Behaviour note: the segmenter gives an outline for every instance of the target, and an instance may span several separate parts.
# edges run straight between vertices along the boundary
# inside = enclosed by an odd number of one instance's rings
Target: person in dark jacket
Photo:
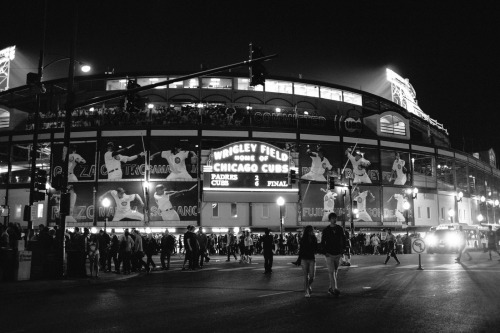
[[[120,269],[118,262],[118,257],[119,247],[120,243],[118,237],[115,233],[115,229],[112,229],[110,237],[110,246],[107,259],[107,271],[110,272],[112,271],[111,261],[113,261],[115,272],[119,273]]]
[[[264,274],[271,274],[272,272],[273,257],[274,243],[274,239],[272,235],[270,235],[270,230],[266,228],[265,233],[265,234],[262,239],[262,243],[264,259],[264,266],[265,270]]]
[[[149,233],[145,241],[144,246],[144,251],[146,255],[147,258],[146,262],[147,266],[147,271],[155,270],[156,269],[156,265],[152,258],[152,256],[157,254],[158,252],[158,245],[156,241],[153,237],[152,233]]]
[[[321,246],[325,255],[325,259],[328,270],[330,284],[328,294],[337,296],[341,294],[337,284],[337,271],[338,273],[339,262],[345,248],[345,238],[344,229],[340,226],[336,224],[337,216],[335,213],[330,213],[328,216],[330,223],[322,232]]]
[[[167,270],[170,268],[170,259],[175,247],[175,237],[170,234],[169,233],[168,229],[166,229],[162,238],[160,244],[161,253],[160,258],[162,269]],[[165,258],[167,259],[167,263],[165,265]]]
[[[299,256],[304,274],[304,283],[305,297],[310,297],[312,290],[311,286],[314,280],[315,274],[316,265],[315,258],[315,254],[318,248],[318,243],[311,224],[305,227],[303,236],[300,241]]]

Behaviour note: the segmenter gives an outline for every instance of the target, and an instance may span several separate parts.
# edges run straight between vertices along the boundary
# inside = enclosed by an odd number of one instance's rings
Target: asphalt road
[[[500,292],[499,288],[500,264],[498,256],[489,262],[487,254],[475,252],[473,260],[457,264],[451,254],[422,255],[422,270],[418,270],[418,255],[400,255],[401,265],[396,266],[393,259],[385,266],[383,256],[353,256],[351,267],[342,267],[339,273],[340,297],[327,295],[328,279],[324,258],[317,256],[317,275],[311,298],[304,298],[302,287],[302,270],[290,264],[295,257],[275,256],[272,276],[263,274],[263,258],[255,255],[252,264],[226,263],[224,257],[215,257],[200,271],[180,271],[182,260],[176,256],[170,271],[158,271],[125,276],[108,273],[97,279],[86,279],[59,281],[30,281],[0,284],[1,304],[0,316],[1,320],[0,332],[248,332],[500,332]]]

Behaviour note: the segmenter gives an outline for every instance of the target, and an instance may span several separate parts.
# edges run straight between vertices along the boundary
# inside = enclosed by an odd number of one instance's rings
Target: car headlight
[[[458,234],[454,233],[449,235],[448,234],[447,240],[448,244],[452,247],[458,247],[460,244],[460,238]]]
[[[437,242],[437,237],[434,235],[428,235],[430,236],[426,237],[425,242],[426,242],[428,246],[432,247],[436,246]]]

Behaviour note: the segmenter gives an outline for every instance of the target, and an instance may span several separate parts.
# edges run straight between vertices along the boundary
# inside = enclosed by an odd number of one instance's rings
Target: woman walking
[[[305,227],[303,236],[300,241],[299,256],[304,274],[304,281],[305,297],[310,297],[312,290],[311,286],[314,280],[316,264],[315,259],[315,254],[318,248],[318,243],[311,224]]]

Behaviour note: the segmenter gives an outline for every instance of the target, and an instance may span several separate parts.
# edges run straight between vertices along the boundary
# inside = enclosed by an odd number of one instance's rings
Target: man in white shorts
[[[132,161],[136,159],[140,156],[144,156],[145,155],[144,151],[136,155],[130,156],[121,155],[121,151],[122,152],[131,148],[135,145],[133,144],[125,148],[121,149],[115,151],[115,144],[112,142],[108,142],[107,147],[107,151],[104,155],[104,159],[107,171],[108,180],[113,180],[122,179],[123,174],[122,172],[121,165],[122,161],[124,163]]]
[[[105,196],[109,194],[112,196],[115,201],[116,207],[115,206],[114,216],[112,221],[120,221],[125,218],[133,220],[144,220],[144,214],[132,210],[130,204],[131,201],[138,200],[143,207],[144,203],[141,197],[137,194],[133,194],[129,195],[125,194],[125,190],[121,187],[114,190],[109,190],[99,197],[99,201],[102,201]]]
[[[192,176],[187,172],[185,160],[191,155],[193,160],[197,158],[195,152],[191,151],[185,150],[179,147],[174,147],[174,150],[161,151],[161,157],[167,160],[169,165],[169,170],[170,172],[166,179],[167,181],[171,181],[175,180],[179,181],[188,180],[193,180]],[[150,156],[151,161],[155,155],[160,154],[160,151]]]
[[[318,148],[316,152],[312,152],[309,148],[306,152],[310,157],[312,161],[310,171],[306,174],[301,177],[301,179],[306,180],[326,182],[326,178],[325,178],[324,174],[326,170],[330,171],[332,169],[332,165],[330,163],[327,158],[324,157],[324,152],[322,148]]]
[[[322,188],[320,190],[324,192],[325,192],[324,199],[324,203],[323,216],[322,221],[324,222],[329,221],[329,214],[334,212],[335,202],[336,196],[337,198],[337,193],[331,191],[330,189],[326,190]]]
[[[353,183],[366,183],[370,184],[372,183],[365,169],[371,164],[368,160],[364,159],[360,153],[356,153],[356,157],[351,154],[352,149],[348,148],[346,151],[346,154],[352,165],[354,176]]]
[[[395,178],[394,183],[394,185],[405,185],[406,181],[407,181],[407,177],[404,171],[405,169],[405,162],[404,160],[400,158],[399,152],[395,152],[395,160],[392,167],[391,180]],[[396,177],[393,176],[396,175]]]
[[[82,163],[86,163],[85,159],[82,158],[82,156],[76,153],[76,147],[75,145],[71,145],[70,149],[70,153],[68,157],[68,182],[78,182],[78,178],[76,177],[74,173],[74,169],[76,165]]]
[[[195,188],[198,185],[195,185],[189,189],[178,191],[171,191],[165,192],[165,186],[159,183],[156,188],[154,195],[155,200],[158,206],[158,210],[161,216],[163,221],[179,221],[180,217],[173,207],[171,203],[170,199],[178,195],[191,190]]]
[[[370,196],[371,200],[375,198],[373,194],[369,191],[368,190],[361,192],[360,193],[358,189],[353,192],[353,200],[357,201],[358,216],[356,220],[355,221],[373,222],[371,216],[367,213],[366,208],[366,201],[368,196]]]

